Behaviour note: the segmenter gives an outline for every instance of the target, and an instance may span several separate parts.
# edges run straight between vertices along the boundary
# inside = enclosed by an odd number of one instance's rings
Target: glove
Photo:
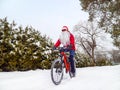
[[[72,48],[72,44],[71,44],[67,46],[68,47],[66,48],[70,50]]]
[[[52,50],[55,50],[56,49],[55,45]]]

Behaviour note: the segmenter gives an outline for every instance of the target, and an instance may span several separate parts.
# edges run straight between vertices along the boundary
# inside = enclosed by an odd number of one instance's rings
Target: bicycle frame
[[[61,56],[61,60],[63,60],[65,66],[66,72],[66,74],[69,70],[70,72],[70,63],[66,60],[68,59],[67,56],[63,50],[61,53],[60,51]]]
[[[59,85],[61,82],[63,78],[63,75],[64,71],[66,71],[67,74],[69,71],[69,74],[71,78],[74,77],[71,71],[71,68],[70,63],[68,59],[68,57],[66,53],[66,52],[70,52],[65,48],[62,47],[55,50],[58,52],[59,50],[59,58],[54,60],[51,67],[51,78],[53,82],[55,85]],[[64,69],[65,66],[65,70]]]

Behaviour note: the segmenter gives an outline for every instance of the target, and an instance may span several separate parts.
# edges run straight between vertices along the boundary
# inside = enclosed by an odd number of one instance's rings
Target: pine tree
[[[48,37],[46,35],[42,35],[39,31],[35,30],[32,26],[28,26],[24,28],[22,26],[16,27],[16,25],[14,21],[10,24],[9,22],[8,24],[7,18],[3,19],[0,19],[0,71],[17,71],[15,70],[22,71],[38,69],[49,69],[51,65],[52,60],[54,60],[56,56],[57,55],[53,53],[51,49],[53,45],[52,40]]]

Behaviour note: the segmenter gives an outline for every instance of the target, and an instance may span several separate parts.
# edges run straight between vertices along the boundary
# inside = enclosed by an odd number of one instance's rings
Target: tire
[[[57,59],[53,61],[51,68],[51,78],[53,82],[55,85],[59,85],[61,83],[63,76],[63,70],[62,63],[61,59]]]

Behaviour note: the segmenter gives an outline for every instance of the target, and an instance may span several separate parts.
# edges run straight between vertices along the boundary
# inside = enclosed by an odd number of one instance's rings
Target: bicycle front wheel
[[[60,84],[63,77],[63,70],[62,63],[61,59],[57,59],[53,61],[51,68],[51,78],[54,84],[56,85]]]

